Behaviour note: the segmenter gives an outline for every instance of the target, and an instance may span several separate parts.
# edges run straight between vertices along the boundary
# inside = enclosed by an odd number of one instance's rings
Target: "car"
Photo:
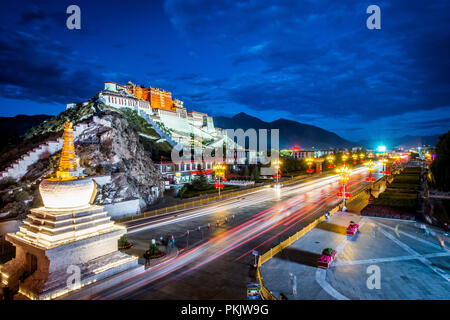
[[[347,235],[351,236],[355,235],[358,231],[359,229],[359,225],[352,221],[351,220],[349,225],[350,226],[348,226],[346,231]]]
[[[331,248],[327,248],[323,250],[321,255],[318,259],[318,267],[326,269],[329,267],[334,260],[336,256],[336,250],[335,250]]]

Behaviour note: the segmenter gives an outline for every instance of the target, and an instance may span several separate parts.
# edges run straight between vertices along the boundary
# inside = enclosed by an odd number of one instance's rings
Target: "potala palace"
[[[213,118],[204,113],[193,111],[187,111],[182,100],[172,98],[172,93],[163,90],[150,87],[146,88],[136,85],[130,82],[126,86],[111,82],[105,82],[104,88],[99,94],[99,101],[108,106],[120,109],[123,108],[129,108],[134,110],[150,124],[160,136],[173,146],[180,145],[193,145],[196,147],[221,147],[224,143],[229,146],[235,146],[234,142],[227,138],[225,129],[215,128]],[[71,108],[76,105],[73,103],[67,105],[67,108]],[[244,152],[236,157],[246,157]],[[247,152],[247,159],[249,156]]]

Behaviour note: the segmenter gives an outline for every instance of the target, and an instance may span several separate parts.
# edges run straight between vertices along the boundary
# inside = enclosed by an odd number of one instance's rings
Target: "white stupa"
[[[68,296],[76,290],[89,290],[93,292],[96,285],[102,289],[115,284],[134,273],[140,272],[145,268],[138,264],[138,258],[118,251],[118,239],[126,232],[126,228],[115,224],[101,206],[91,205],[96,193],[96,186],[92,179],[77,176],[78,168],[73,140],[72,124],[67,121],[63,136],[64,140],[59,167],[54,178],[43,180],[39,187],[44,206],[32,210],[18,232],[6,235],[6,239],[16,247],[16,257],[0,267],[0,271],[2,286],[7,286],[30,299],[51,299]]]

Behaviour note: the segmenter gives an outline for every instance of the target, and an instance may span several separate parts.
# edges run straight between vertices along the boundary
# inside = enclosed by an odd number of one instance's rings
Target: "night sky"
[[[245,112],[266,121],[284,118],[319,126],[353,141],[411,135],[429,135],[445,133],[450,127],[450,1],[343,1],[332,0],[284,1],[248,0],[86,1],[17,1],[2,2],[0,33],[0,116],[13,116],[17,114],[59,114],[67,103],[87,100],[103,88],[104,81],[127,82],[166,89],[185,102],[187,109],[205,112],[214,116]],[[368,30],[366,26],[366,7],[376,3],[381,9],[381,30]],[[81,9],[81,30],[66,29],[66,7],[76,3]]]

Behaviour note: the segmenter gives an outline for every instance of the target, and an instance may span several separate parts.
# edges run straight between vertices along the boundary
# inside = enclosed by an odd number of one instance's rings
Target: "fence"
[[[320,223],[326,219],[323,215],[308,225],[298,232],[276,246],[272,248],[261,256],[259,256],[257,268],[257,275],[261,288],[262,295],[265,300],[279,300],[264,286],[260,272],[260,266],[269,260],[274,256],[279,253],[285,248],[289,246],[310,231],[314,228]],[[328,211],[333,214],[341,209],[341,204]]]
[[[153,210],[138,214],[127,217],[119,218],[114,220],[119,223],[131,221],[153,216],[190,208],[211,203],[218,200],[222,200],[241,195],[261,190],[265,188],[270,184],[258,187],[251,187],[247,189],[243,190],[227,192],[222,193],[220,199],[218,195],[213,196],[176,205]],[[280,182],[281,185],[288,185],[311,175],[301,175],[285,181]]]

